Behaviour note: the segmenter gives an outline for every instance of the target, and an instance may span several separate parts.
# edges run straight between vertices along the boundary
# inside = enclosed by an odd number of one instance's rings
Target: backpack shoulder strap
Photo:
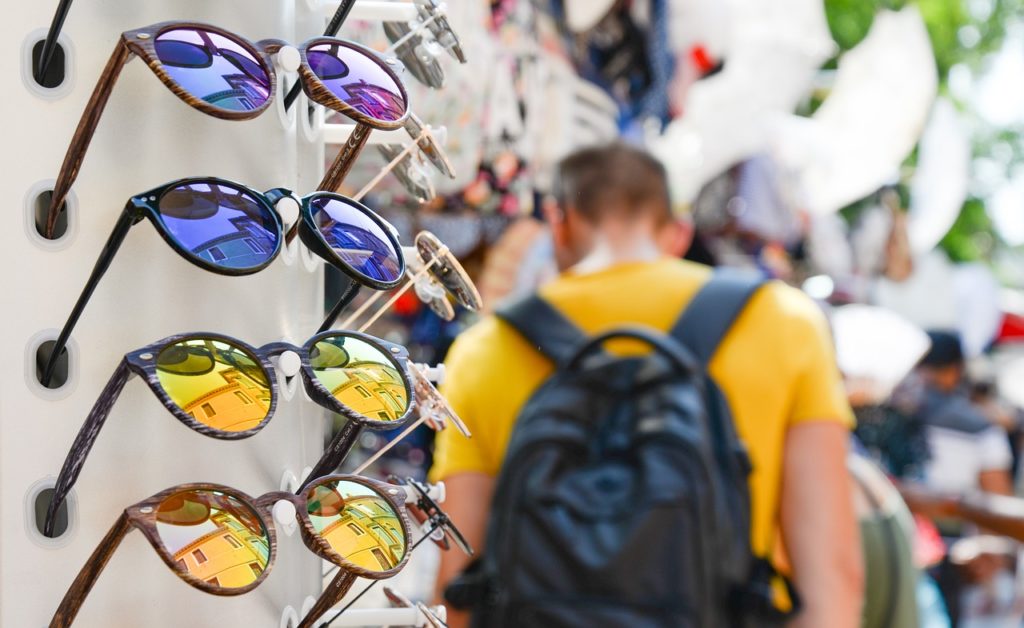
[[[566,364],[586,341],[587,337],[582,331],[551,304],[538,295],[532,295],[497,311],[497,317],[509,324],[542,354],[560,367]]]
[[[702,364],[708,365],[717,348],[749,300],[760,287],[766,283],[765,278],[754,273],[727,269],[717,269],[710,280],[705,284],[694,298],[671,330],[671,336],[691,350]]]

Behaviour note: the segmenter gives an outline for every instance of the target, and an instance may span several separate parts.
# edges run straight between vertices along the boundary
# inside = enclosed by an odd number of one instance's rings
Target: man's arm
[[[446,489],[446,500],[442,506],[459,528],[478,555],[484,550],[485,534],[489,516],[489,511],[495,480],[489,474],[463,472],[444,478]],[[448,583],[463,571],[471,559],[461,552],[455,550],[442,552],[435,592],[435,598],[438,603],[443,603],[443,592]],[[449,608],[448,623],[449,628],[463,628],[468,626],[469,614]]]
[[[861,623],[864,569],[858,523],[855,515],[851,479],[846,465],[849,436],[847,426],[835,421],[807,421],[790,426],[786,436],[781,503],[781,529],[795,584],[805,608],[790,626],[794,628],[858,628]]]

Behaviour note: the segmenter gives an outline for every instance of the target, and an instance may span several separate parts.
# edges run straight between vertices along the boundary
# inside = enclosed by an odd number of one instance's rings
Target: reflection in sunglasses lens
[[[160,220],[171,236],[190,254],[218,267],[236,270],[256,269],[265,265],[277,254],[281,238],[280,224],[272,211],[248,192],[223,183],[208,181],[182,184],[165,192],[159,201],[157,209]]]
[[[404,377],[396,365],[385,353],[361,339],[343,335],[325,338],[314,345],[310,352],[310,361],[315,377],[338,401],[365,417],[379,421],[395,421],[407,412],[409,401]]]
[[[267,374],[257,359],[244,350],[222,341],[209,339],[190,339],[166,346],[157,357],[157,379],[172,402],[199,422],[212,428],[226,432],[238,432],[252,429],[260,425],[268,414],[271,402],[271,391]]]
[[[309,518],[317,532],[337,554],[353,564],[373,572],[383,572],[395,568],[404,558],[407,547],[399,515],[390,502],[374,490],[353,481],[329,480],[309,488],[306,494]]]
[[[268,69],[240,42],[215,32],[198,28],[175,28],[159,33],[154,44],[157,56],[164,71],[190,95],[209,104],[224,110],[241,112],[259,109],[267,104],[271,93],[271,81]]]
[[[265,527],[255,511],[236,497],[214,490],[196,489],[175,494],[165,499],[159,506],[156,513],[156,526],[160,540],[180,571],[221,589],[244,588],[256,581],[268,566],[270,553],[270,539]]]
[[[408,105],[397,82],[372,52],[334,43],[321,43],[308,47],[307,60],[313,72],[333,95],[372,120],[388,123],[397,121],[406,113]]]
[[[375,221],[355,202],[337,195],[323,194],[311,199],[309,203],[315,227],[333,252],[353,270],[369,279],[386,283],[397,282],[401,276],[401,257],[382,227]]]

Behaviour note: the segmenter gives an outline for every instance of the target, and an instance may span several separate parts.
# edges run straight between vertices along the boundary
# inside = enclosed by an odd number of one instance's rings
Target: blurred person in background
[[[852,418],[840,381],[827,323],[819,308],[798,290],[774,282],[758,290],[710,362],[709,372],[728,400],[739,435],[748,448],[754,471],[750,478],[753,550],[761,557],[785,552],[793,581],[803,600],[803,610],[791,625],[806,628],[852,628],[860,625],[863,584],[863,562],[849,474],[845,464]],[[564,159],[557,169],[559,195],[544,206],[561,275],[539,291],[543,297],[589,335],[622,324],[638,324],[667,331],[712,273],[709,268],[679,259],[689,244],[691,227],[671,214],[665,169],[643,151],[616,144],[583,150]],[[491,315],[458,338],[447,358],[446,397],[474,434],[470,440],[440,434],[431,477],[447,484],[446,509],[474,546],[482,550],[493,490],[516,418],[525,402],[552,372],[553,366],[507,324]],[[438,581],[438,593],[466,567],[468,560],[449,552],[443,556]],[[468,617],[452,612],[450,626],[467,626]]]
[[[966,378],[966,364],[959,334],[949,331],[929,331],[932,347],[919,364],[915,374],[895,397],[895,405],[918,421],[923,428],[928,454],[918,478],[902,478],[913,489],[915,481],[928,491],[942,494],[963,496],[979,492],[996,495],[1011,495],[1013,487],[1011,469],[1013,457],[1006,430],[989,416],[985,408],[974,403]],[[969,538],[978,531],[972,526],[964,526],[962,518],[949,518],[934,509],[916,513],[929,517],[937,527],[949,551],[935,574],[954,625],[960,625],[981,613],[998,612],[1011,603],[999,582],[1009,578],[1006,559],[987,551],[964,551],[976,543]]]

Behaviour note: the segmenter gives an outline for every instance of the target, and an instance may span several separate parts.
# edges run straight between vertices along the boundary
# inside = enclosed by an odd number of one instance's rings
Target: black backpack
[[[775,574],[769,562],[754,558],[750,548],[749,459],[736,435],[725,399],[705,370],[721,339],[762,281],[738,274],[718,272],[694,299],[669,336],[643,327],[624,327],[589,338],[542,298],[531,297],[498,313],[556,365],[556,372],[534,393],[518,417],[496,487],[483,556],[450,586],[445,595],[455,608],[472,608],[474,628],[578,628],[706,628],[781,625],[791,614],[774,609],[770,583]],[[618,338],[641,340],[655,349],[645,356],[615,357],[603,351],[604,342]]]

